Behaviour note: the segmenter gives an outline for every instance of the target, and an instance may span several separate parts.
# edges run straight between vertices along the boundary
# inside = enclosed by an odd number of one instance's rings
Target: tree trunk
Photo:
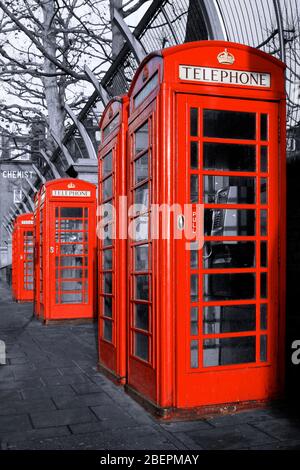
[[[56,135],[58,139],[62,139],[64,131],[64,119],[65,115],[64,106],[64,98],[58,87],[58,78],[54,76],[55,77],[43,77],[44,89],[48,112],[48,118],[49,130]],[[56,49],[57,51],[55,34],[52,27],[54,15],[55,15],[55,0],[42,0],[41,4],[43,12],[43,22],[44,30],[43,45],[47,51],[52,57],[56,57]],[[45,57],[43,69],[45,73],[55,74],[57,70],[55,65]]]
[[[112,57],[114,60],[120,51],[124,43],[124,40],[122,35],[117,26],[114,24],[113,19],[113,11],[115,7],[118,10],[121,15],[122,13],[122,8],[123,0],[110,0],[110,13],[112,32]]]

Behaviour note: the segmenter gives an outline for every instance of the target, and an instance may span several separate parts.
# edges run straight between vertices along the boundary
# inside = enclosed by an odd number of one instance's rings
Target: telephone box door
[[[278,330],[278,242],[279,207],[278,168],[279,164],[278,147],[278,107],[277,103],[188,95],[177,95],[177,201],[183,204],[204,204],[204,218],[196,223],[202,223],[204,231],[204,244],[197,243],[183,231],[183,238],[176,241],[177,282],[176,345],[177,349],[176,378],[176,407],[187,407],[252,400],[261,400],[275,395],[278,387],[276,369]]]
[[[30,230],[21,230],[21,245],[23,248],[23,252],[21,255],[22,260],[23,276],[23,284],[24,294],[23,292],[24,299],[32,299],[33,293],[33,281],[34,277],[33,268],[33,251],[34,243],[33,228]]]
[[[89,243],[89,236],[93,233],[94,227],[89,227],[94,214],[89,215],[90,205],[79,203],[76,207],[76,203],[62,203],[57,205],[51,204],[50,243],[49,251],[50,263],[50,273],[55,273],[55,282],[51,291],[51,317],[66,318],[69,316],[76,317],[76,311],[73,306],[80,303],[80,312],[77,316],[84,317],[84,305],[89,312],[92,300],[93,278],[93,264],[92,266],[93,254],[89,251],[95,249]]]

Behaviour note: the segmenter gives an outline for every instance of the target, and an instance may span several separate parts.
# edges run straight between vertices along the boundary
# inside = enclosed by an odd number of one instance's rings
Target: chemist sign
[[[35,174],[35,172],[31,170],[14,170],[4,169],[6,170],[1,170],[1,177],[5,179],[19,179],[34,178]]]

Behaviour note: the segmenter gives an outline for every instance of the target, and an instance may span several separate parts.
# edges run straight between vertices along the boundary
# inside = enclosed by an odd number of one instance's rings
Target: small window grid
[[[254,364],[268,363],[268,323],[267,310],[269,302],[267,285],[268,279],[268,220],[269,200],[268,195],[269,183],[268,160],[269,145],[268,136],[269,115],[265,114],[262,118],[260,113],[255,113],[255,134],[252,140],[235,141],[235,139],[203,137],[203,109],[199,107],[190,108],[189,147],[191,152],[188,160],[190,188],[189,193],[189,201],[193,203],[204,203],[207,212],[221,213],[230,210],[234,211],[245,210],[254,210],[256,215],[255,224],[255,233],[251,236],[233,236],[225,237],[224,232],[212,232],[205,236],[206,251],[203,249],[203,256],[211,256],[209,246],[213,243],[224,243],[251,242],[255,244],[255,266],[249,267],[231,268],[230,272],[234,274],[252,273],[255,278],[255,289],[254,298],[242,300],[229,300],[221,296],[219,301],[202,298],[203,294],[210,281],[208,274],[221,274],[223,278],[230,270],[216,266],[209,269],[203,263],[195,264],[195,255],[192,260],[188,257],[190,272],[190,314],[189,367],[194,373],[207,366],[207,356],[211,362],[211,367],[216,366],[213,355],[209,355],[208,351],[215,347],[216,354],[220,355],[221,348],[227,348],[230,343],[235,347],[235,338],[241,338],[245,345],[245,351],[254,345],[253,353],[245,355],[245,361]],[[254,145],[256,150],[256,168],[231,171],[204,167],[204,156],[203,151],[205,143],[218,142],[222,144],[244,144],[249,146]],[[250,322],[244,331],[228,332],[220,333],[220,331],[209,332],[205,330],[204,310],[209,307],[214,307],[221,312],[229,306],[255,306],[255,328]],[[221,196],[215,200],[204,191],[204,177],[212,177],[216,179],[237,178],[248,178],[255,179],[255,199],[249,203],[238,204],[234,201],[225,201]],[[198,257],[202,258],[202,252],[198,251]],[[221,325],[215,319],[216,325]],[[202,198],[205,193],[206,201]],[[261,124],[264,128],[261,132]]]
[[[100,319],[100,335],[102,340],[110,343],[115,344],[115,320],[115,282],[114,266],[115,248],[115,241],[113,236],[114,224],[114,220],[109,220],[107,224],[104,228],[106,237],[100,241],[99,266],[100,264],[100,286],[99,290],[100,302],[100,309],[99,313]],[[114,207],[115,197],[115,168],[116,148],[113,147],[99,159],[99,204],[110,204]]]
[[[131,338],[131,354],[138,359],[153,364],[153,329],[152,306],[152,246],[150,235],[149,223],[151,216],[152,186],[152,173],[151,169],[152,159],[152,134],[153,118],[149,117],[146,121],[135,130],[131,136],[132,156],[131,160],[130,183],[131,192],[130,199],[130,204],[141,204],[130,217],[130,222],[133,238],[130,242],[131,258],[130,314]]]
[[[88,255],[89,251],[88,236],[88,207],[71,208],[62,206],[55,209],[55,238],[57,250],[55,258],[56,299],[56,304],[85,304],[89,302],[88,293],[89,288],[88,267]]]

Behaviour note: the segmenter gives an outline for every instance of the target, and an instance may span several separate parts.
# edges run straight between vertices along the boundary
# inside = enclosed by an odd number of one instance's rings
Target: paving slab
[[[64,426],[72,424],[89,422],[92,421],[96,421],[95,415],[86,407],[84,408],[80,408],[61,410],[57,410],[45,412],[34,412],[30,413],[30,417],[32,421],[34,428],[40,428],[60,426]]]

